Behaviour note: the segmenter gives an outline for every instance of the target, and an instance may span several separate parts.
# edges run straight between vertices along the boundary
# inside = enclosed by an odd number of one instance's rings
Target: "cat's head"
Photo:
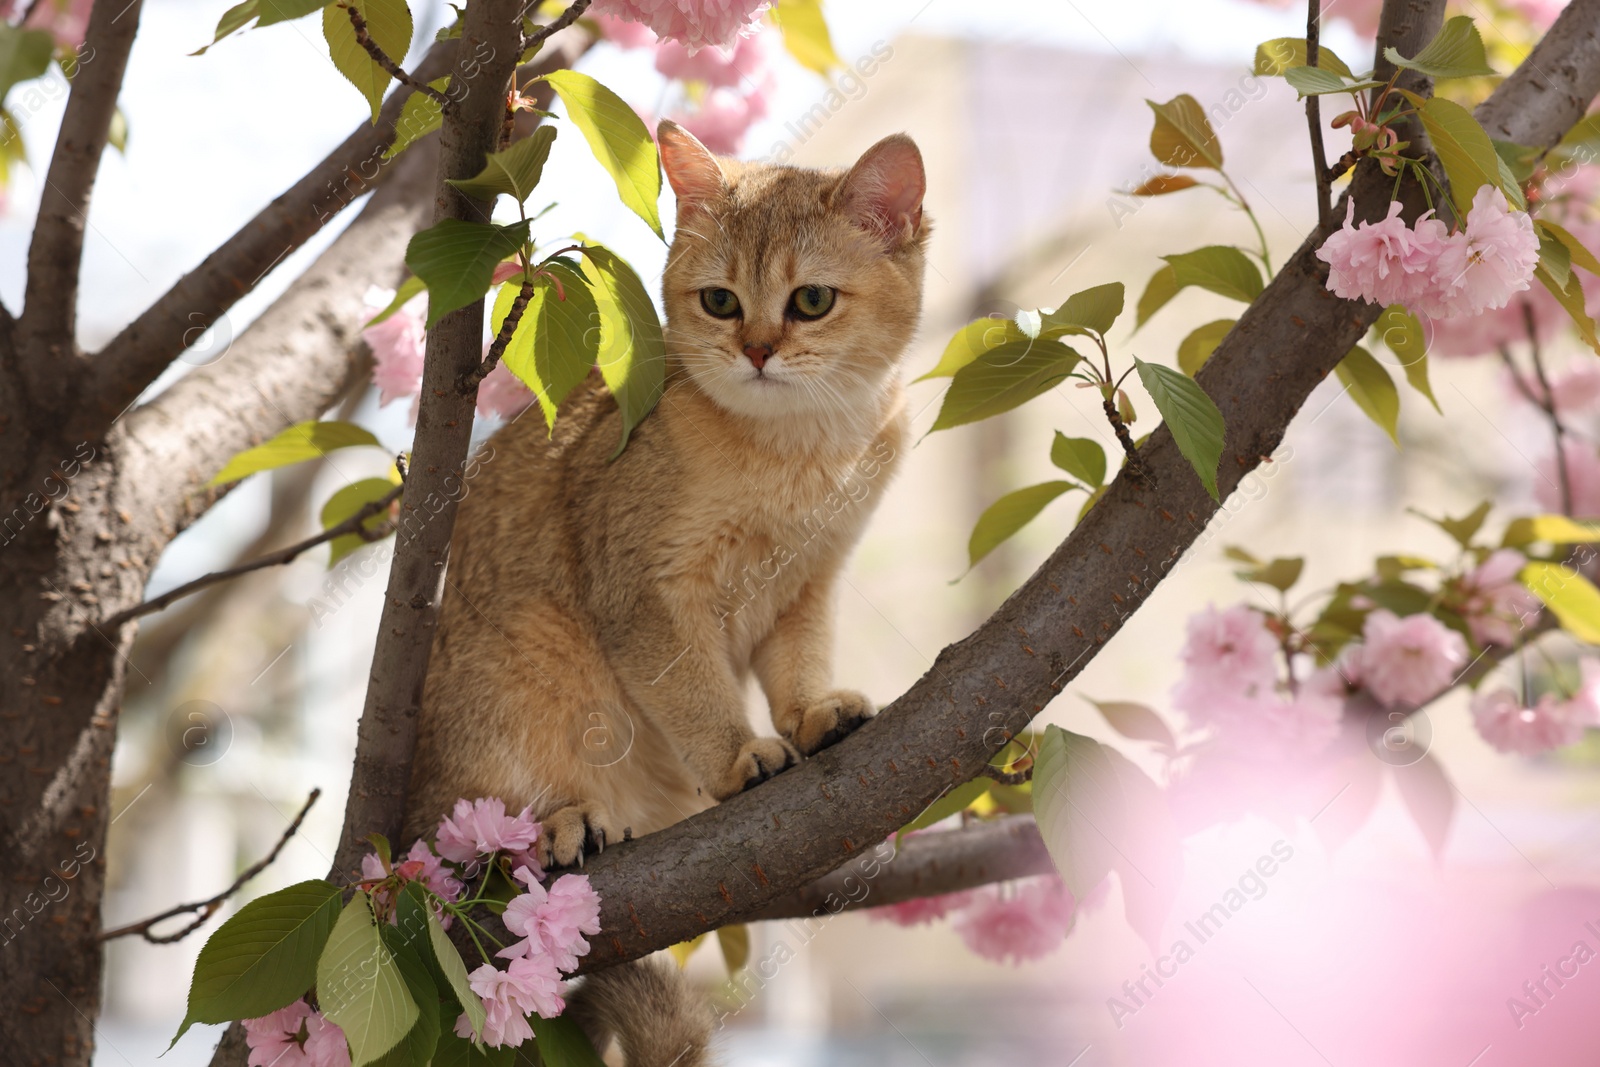
[[[921,209],[926,180],[920,153],[910,138],[898,133],[875,144],[847,171],[823,171],[719,159],[683,128],[663,120],[658,135],[662,164],[678,199],[677,227],[664,276],[669,355],[703,392],[725,410],[752,417],[844,415],[874,407],[913,334],[920,314],[924,251],[929,225]]]

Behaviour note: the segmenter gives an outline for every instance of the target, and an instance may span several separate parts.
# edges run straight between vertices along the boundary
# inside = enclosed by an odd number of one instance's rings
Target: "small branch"
[[[1310,94],[1306,99],[1306,111],[1311,143],[1317,198],[1317,215],[1321,231],[1325,234],[1332,230],[1331,199],[1331,181],[1327,165],[1320,116],[1320,96]],[[1316,68],[1319,54],[1320,11],[1322,0],[1308,0],[1306,43],[1306,65]]]
[[[152,944],[164,944],[176,942],[196,930],[211,918],[223,903],[272,863],[289,841],[298,831],[309,811],[321,795],[321,788],[314,788],[302,808],[280,837],[268,855],[242,872],[231,885],[220,893],[203,901],[180,905],[141,921],[102,932],[96,938],[102,942],[136,933]],[[196,915],[193,921],[175,933],[167,935],[154,935],[149,931],[155,924],[186,914]]]
[[[1106,395],[1103,399],[1103,409],[1127,457],[1126,463],[1130,478],[1138,484],[1148,484],[1150,473],[1140,456],[1137,448],[1126,425],[1122,419],[1112,397]]]
[[[366,521],[386,511],[401,495],[404,487],[403,482],[377,501],[370,501],[345,520],[307,539],[239,566],[209,573],[157,597],[114,614],[99,625],[101,629],[114,629],[129,621],[163,609],[172,603],[204,588],[258,570],[290,563],[304,552],[341,536],[354,535],[370,543],[392,533],[392,525],[386,523],[370,530],[364,525]]]
[[[1542,400],[1539,405],[1546,415],[1552,427],[1563,514],[1570,516],[1573,512],[1573,501],[1570,475],[1564,449],[1565,428],[1556,410],[1554,395],[1544,367],[1531,302],[1523,298],[1521,305],[1525,327],[1528,336],[1532,363],[1542,394]]]
[[[1025,769],[1020,771],[1008,772],[992,765],[985,765],[980,773],[1000,784],[1011,786],[1019,786],[1032,780],[1033,775],[1032,768]]]
[[[471,370],[461,375],[458,381],[458,391],[464,396],[473,394],[484,379],[496,366],[515,332],[527,305],[536,289],[533,278],[525,278],[520,290],[490,347],[480,363]]]
[[[346,8],[358,42],[376,63],[402,84],[433,99],[443,107],[451,107],[451,97],[408,73],[371,38],[368,25],[355,4],[349,4]]]
[[[573,0],[566,10],[553,21],[532,33],[523,36],[521,50],[525,54],[528,49],[537,47],[554,34],[572,25],[590,6],[591,0]]]

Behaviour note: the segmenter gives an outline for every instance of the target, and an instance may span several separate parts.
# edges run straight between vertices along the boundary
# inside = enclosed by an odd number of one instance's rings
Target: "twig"
[[[433,99],[443,107],[451,106],[452,101],[450,96],[409,74],[396,62],[371,38],[368,26],[363,16],[354,4],[348,4],[346,8],[358,42],[368,53],[375,62],[399,82]]]
[[[566,10],[553,21],[532,33],[522,36],[522,53],[526,53],[528,49],[539,46],[551,36],[573,24],[590,6],[591,0],[573,0]]]
[[[402,495],[403,481],[380,499],[368,502],[348,518],[314,536],[275,552],[238,566],[209,573],[157,597],[116,613],[100,624],[101,629],[113,629],[133,619],[161,610],[173,602],[211,585],[271,566],[285,565],[310,549],[341,536],[354,535],[370,543],[388,535],[391,531],[387,524],[369,530],[364,524],[367,520],[385,511]]]
[[[1032,780],[1033,772],[1031,767],[1023,770],[1010,772],[986,763],[980,773],[1000,784],[1011,786],[1019,786]]]
[[[1320,117],[1320,96],[1310,94],[1306,99],[1306,114],[1309,127],[1317,198],[1317,215],[1321,232],[1326,233],[1331,230],[1331,181],[1326,161]],[[1319,55],[1320,11],[1322,0],[1308,0],[1306,43],[1306,66],[1316,68]]]
[[[1130,478],[1139,484],[1149,484],[1151,476],[1150,472],[1142,460],[1129,431],[1119,413],[1112,397],[1106,395],[1103,399],[1103,409],[1127,457],[1127,467]]]
[[[533,278],[525,278],[521,288],[490,347],[480,363],[471,370],[461,375],[458,381],[459,392],[464,395],[472,393],[497,364],[519,325],[522,316],[535,288]]]
[[[309,811],[321,795],[321,788],[314,788],[302,808],[280,837],[268,855],[243,871],[227,889],[204,901],[180,905],[138,922],[101,932],[97,939],[102,942],[137,933],[152,944],[164,944],[176,942],[196,930],[211,918],[224,902],[273,862],[288,842],[298,831]],[[154,935],[150,933],[151,927],[166,920],[185,914],[195,914],[195,920],[171,935]]]
[[[1528,336],[1533,367],[1542,392],[1542,401],[1539,405],[1545,413],[1552,427],[1563,514],[1572,515],[1573,503],[1569,471],[1564,449],[1565,429],[1555,407],[1555,399],[1543,364],[1531,302],[1525,299],[1521,303],[1525,327]]]

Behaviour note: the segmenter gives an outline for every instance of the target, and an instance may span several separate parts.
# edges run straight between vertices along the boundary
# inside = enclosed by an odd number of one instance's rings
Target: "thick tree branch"
[[[91,196],[142,11],[142,0],[94,5],[90,12],[84,47],[80,53],[60,130],[41,191],[39,211],[29,249],[24,307],[19,322],[18,338],[29,402],[36,416],[58,419],[63,416],[66,399],[83,369],[75,344],[76,315],[84,237]]]
[[[203,901],[179,905],[144,920],[99,933],[98,940],[103,941],[136,934],[153,944],[164,944],[178,941],[195,931],[213,916],[223,903],[269,866],[298,831],[306,816],[321,794],[321,789],[313,789],[303,807],[283,832],[270,852],[264,858],[242,871],[232,884],[221,892]],[[191,922],[172,934],[155,935],[150,932],[155,925],[181,915],[195,915]]]
[[[947,787],[976,775],[1008,737],[1023,729],[1103,645],[1195,543],[1217,510],[1162,427],[1140,451],[1160,490],[1143,489],[1121,475],[1057,551],[976,633],[943,651],[928,675],[854,735],[766,784],[668,829],[606,851],[589,862],[586,871],[604,903],[603,929],[585,966],[588,971],[640,956],[754,912],[828,872],[894,831]],[[1215,351],[1197,378],[1224,413],[1228,431],[1219,483],[1227,495],[1269,457],[1304,400],[1375,320],[1378,308],[1337,299],[1328,291],[1315,237],[1303,244]],[[1533,67],[1568,71],[1568,92],[1588,100],[1600,89],[1600,55],[1591,44],[1600,19],[1600,0],[1576,0],[1526,61]],[[1565,128],[1546,116],[1546,84],[1513,75],[1484,107],[1507,117],[1502,135],[1547,148]],[[1440,22],[1443,4],[1434,0],[1389,1],[1381,40],[1405,50],[1425,42]],[[1382,218],[1392,185],[1370,162],[1362,164],[1353,187],[1359,217]],[[1412,188],[1405,209],[1413,219],[1425,206]],[[1514,118],[1523,104],[1533,105],[1526,124]],[[1582,105],[1562,110],[1570,122],[1583,112]]]

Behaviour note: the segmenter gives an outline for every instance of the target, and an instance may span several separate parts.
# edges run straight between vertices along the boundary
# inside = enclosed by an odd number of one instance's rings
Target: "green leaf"
[[[1512,207],[1525,211],[1526,203],[1520,188],[1502,172],[1504,166],[1484,129],[1466,108],[1442,97],[1432,97],[1423,102],[1419,110],[1419,116],[1450,181],[1452,201],[1463,219],[1470,209],[1475,192],[1485,183],[1500,187]]]
[[[963,811],[986,792],[991,779],[980,777],[949,788],[931,803],[916,817],[897,832],[897,839],[913,831],[926,828]]]
[[[1276,76],[1284,74],[1288,69],[1307,65],[1307,44],[1304,38],[1282,37],[1263,42],[1256,48],[1253,73],[1259,76]],[[1346,64],[1324,44],[1319,44],[1317,67],[1354,79],[1354,75]]]
[[[1575,236],[1564,228],[1548,220],[1540,219],[1535,222],[1536,229],[1560,242],[1568,250],[1569,262],[1595,275],[1600,275],[1600,260]]]
[[[1238,577],[1249,582],[1267,585],[1285,593],[1297,583],[1303,571],[1304,560],[1301,556],[1288,558],[1276,558],[1268,562],[1237,572]]]
[[[750,953],[750,934],[748,926],[742,924],[720,927],[716,933],[730,979],[748,963]]]
[[[1161,105],[1151,100],[1146,101],[1154,113],[1155,121],[1150,140],[1151,151],[1160,162],[1169,166],[1205,168],[1220,170],[1223,162],[1222,148],[1199,102],[1191,95],[1182,94]]]
[[[1170,264],[1157,270],[1149,280],[1136,308],[1136,329],[1140,327],[1157,311],[1174,297],[1180,290],[1175,269]]]
[[[1600,591],[1584,576],[1568,565],[1539,561],[1527,563],[1518,576],[1523,585],[1543,602],[1556,617],[1562,628],[1575,638],[1590,644],[1600,644]]]
[[[1432,391],[1428,372],[1427,343],[1420,321],[1403,306],[1398,304],[1387,307],[1374,325],[1386,346],[1400,362],[1408,382],[1412,388],[1427,398],[1438,413],[1443,414]]]
[[[1436,79],[1494,75],[1495,71],[1488,66],[1484,45],[1472,18],[1465,16],[1457,16],[1449,19],[1431,41],[1416,57],[1408,59],[1400,54],[1396,48],[1390,46],[1384,50],[1385,57],[1397,67],[1417,71]]]
[[[328,0],[245,0],[224,12],[217,25],[212,45],[242,28],[256,18],[258,28],[302,17],[321,9]],[[209,44],[191,55],[201,55],[209,49]]]
[[[1091,334],[1102,335],[1111,328],[1124,307],[1124,286],[1119,282],[1097,286],[1073,295],[1051,312],[1042,314],[1040,338],[1054,339],[1071,334]]]
[[[1146,705],[1129,702],[1103,702],[1084,697],[1086,701],[1095,707],[1110,726],[1118,733],[1127,738],[1152,742],[1171,753],[1177,750],[1177,740],[1160,715]]]
[[[825,77],[844,64],[835,50],[822,9],[821,0],[778,0],[771,13],[782,34],[786,49],[802,66]]]
[[[1225,427],[1222,415],[1210,398],[1193,380],[1173,369],[1136,359],[1135,364],[1141,381],[1160,412],[1180,451],[1195,470],[1205,488],[1214,500],[1220,500],[1217,485],[1217,473],[1224,444]]]
[[[985,510],[979,518],[969,539],[969,569],[1038,515],[1046,505],[1065,492],[1079,487],[1067,481],[1053,481],[1028,487],[1006,494]]]
[[[21,29],[0,21],[0,99],[4,98],[15,84],[42,76],[48,68],[54,53],[54,36],[47,30]]]
[[[425,910],[429,945],[434,959],[445,979],[451,992],[456,997],[468,1018],[474,1035],[481,1038],[486,1015],[482,1000],[471,990],[467,971],[461,955],[444,930],[438,917],[430,905]]]
[[[1336,367],[1336,374],[1356,404],[1370,419],[1387,433],[1398,449],[1399,443],[1397,428],[1400,404],[1399,396],[1392,380],[1382,366],[1362,346],[1355,346]]]
[[[1034,768],[1033,795],[1035,818],[1047,849],[1074,899],[1082,900],[1114,869],[1119,874],[1129,923],[1150,944],[1155,945],[1181,879],[1182,855],[1172,817],[1160,789],[1141,771],[1114,749],[1051,724],[1045,729]]]
[[[1025,340],[1004,345],[985,353],[955,374],[945,394],[940,412],[931,429],[940,430],[981,420],[1013,409],[1047,391],[1066,377],[1082,359],[1075,351],[1057,341]]]
[[[529,136],[515,142],[503,151],[490,154],[482,170],[474,179],[449,179],[449,184],[471,197],[491,201],[499,194],[510,195],[520,203],[529,197],[538,183],[557,132],[553,125],[540,124]]]
[[[1099,442],[1086,438],[1070,438],[1057,431],[1053,440],[1050,455],[1052,464],[1076,478],[1091,490],[1103,484],[1107,467],[1105,452]]]
[[[456,1036],[450,1028],[454,1023],[454,1016],[452,1012],[450,1017],[441,1019],[441,1033],[434,1057],[429,1067],[514,1067],[519,1063],[526,1064],[530,1062],[526,1056],[519,1056],[519,1049],[511,1047],[489,1048],[476,1047],[467,1040]]]
[[[1249,303],[1259,295],[1264,287],[1259,268],[1243,251],[1231,246],[1208,246],[1190,252],[1161,257],[1173,268],[1176,291],[1189,286],[1197,286],[1227,297]]]
[[[322,507],[320,519],[323,529],[328,530],[350,519],[368,504],[379,501],[396,488],[397,481],[385,478],[365,478],[347,485],[336,491]],[[330,569],[346,556],[369,543],[356,534],[343,534],[330,541],[331,550],[329,564]],[[378,512],[363,521],[362,526],[369,531],[376,529],[391,518],[386,512]]]
[[[658,236],[664,238],[658,208],[662,180],[657,149],[649,132],[635,111],[612,91],[587,75],[570,70],[560,70],[544,77],[566,104],[570,118],[583,133],[595,157],[613,178],[622,202],[642,218]]]
[[[599,316],[600,332],[597,362],[606,383],[618,405],[622,418],[622,435],[613,459],[622,453],[634,428],[653,410],[664,390],[665,353],[662,327],[649,294],[636,272],[626,261],[603,245],[585,245],[582,269],[589,282]]]
[[[1567,247],[1556,237],[1535,227],[1539,245],[1537,262],[1561,288],[1565,289],[1571,277],[1571,254]]]
[[[1282,73],[1287,83],[1295,88],[1300,97],[1343,93],[1354,93],[1386,84],[1382,82],[1371,80],[1348,81],[1333,71],[1301,65],[1289,68]]]
[[[384,923],[380,928],[380,936],[389,951],[410,996],[419,1009],[417,1020],[399,1042],[375,1061],[376,1067],[429,1067],[441,1035],[441,1016],[438,990],[423,960],[421,945],[408,943],[397,927]]]
[[[951,377],[983,354],[1009,343],[1025,342],[1029,339],[1013,319],[985,317],[969,323],[954,334],[935,368],[915,380],[919,382],[937,377]]]
[[[1560,514],[1552,514],[1519,518],[1508,524],[1502,538],[1502,546],[1519,548],[1534,543],[1557,545],[1588,543],[1600,543],[1600,522],[1581,522]]]
[[[680,969],[685,968],[691,956],[706,940],[709,935],[702,933],[688,941],[677,943],[668,947],[668,951],[673,957]]]
[[[549,262],[541,269],[555,278],[539,278],[510,343],[501,358],[509,370],[535,392],[549,428],[553,428],[559,404],[587,375],[599,357],[600,331],[594,327],[599,315],[596,298],[580,273],[562,260]],[[503,284],[491,315],[491,325],[497,334],[519,292],[520,282],[513,281]]]
[[[568,1013],[554,1019],[530,1018],[543,1067],[606,1067],[587,1036]]]
[[[1128,195],[1150,197],[1168,194],[1195,187],[1200,184],[1196,179],[1184,174],[1164,175],[1153,176],[1130,191]]]
[[[430,296],[427,325],[430,329],[446,314],[466,306],[483,297],[492,283],[494,270],[498,264],[521,248],[528,236],[529,220],[502,226],[485,223],[445,219],[411,237],[406,254],[406,263],[428,288]]]
[[[307,992],[317,980],[317,962],[340,914],[340,889],[325,881],[311,879],[248,902],[211,935],[199,954],[190,988],[187,1013],[174,1039],[173,1044],[195,1023],[222,1023],[263,1016],[291,1004]]]
[[[1595,322],[1588,313],[1586,306],[1586,298],[1581,286],[1581,279],[1576,275],[1571,273],[1565,286],[1559,286],[1542,264],[1535,268],[1535,276],[1556,298],[1572,319],[1580,336],[1596,353],[1600,355],[1600,338],[1597,334]]]
[[[415,296],[427,289],[422,279],[414,275],[410,275],[400,285],[390,303],[363,326],[363,331],[390,318]]]
[[[1520,186],[1531,179],[1544,155],[1541,149],[1498,139],[1490,138],[1500,160],[1509,171],[1512,180]]]
[[[395,125],[395,138],[383,155],[385,162],[393,159],[421,138],[440,128],[442,121],[442,105],[429,94],[412,91],[403,104]],[[448,89],[450,79],[448,75],[428,83],[431,88],[442,92]]]
[[[382,943],[367,894],[358,890],[341,912],[316,967],[316,986],[322,1013],[342,1028],[350,1045],[352,1067],[362,1067],[377,1060],[406,1037],[418,1020],[419,1010],[390,951]]]
[[[1179,367],[1186,375],[1193,377],[1209,358],[1237,321],[1232,319],[1222,319],[1205,324],[1191,331],[1179,345],[1177,355]]]
[[[340,73],[356,87],[369,102],[373,123],[377,122],[383,99],[391,80],[390,74],[374,60],[358,41],[346,7],[354,6],[366,21],[370,38],[397,63],[402,63],[411,46],[413,34],[412,17],[405,0],[346,0],[346,6],[331,3],[323,9],[323,27],[333,63]]]
[[[219,485],[239,480],[253,473],[281,467],[324,456],[329,452],[342,448],[365,445],[379,446],[377,438],[368,431],[352,423],[332,420],[302,422],[289,427],[262,444],[234,456],[208,484]]]
[[[1471,548],[1474,539],[1481,528],[1492,508],[1492,501],[1484,500],[1470,512],[1460,518],[1437,518],[1417,512],[1413,512],[1438,526],[1452,538],[1463,549]]]

